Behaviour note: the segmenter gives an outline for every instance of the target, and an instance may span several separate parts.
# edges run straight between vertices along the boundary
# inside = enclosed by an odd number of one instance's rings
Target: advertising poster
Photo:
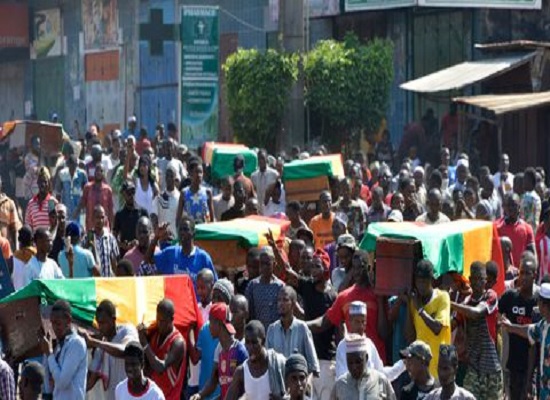
[[[34,15],[34,43],[33,41],[34,56],[38,58],[60,56],[62,53],[62,37],[61,14],[59,9],[50,9],[48,10],[44,10],[36,11]]]
[[[181,99],[182,108],[181,137],[183,142],[191,146],[197,146],[205,142],[217,139],[218,135],[219,113],[219,11],[217,7],[203,6],[184,6],[182,10],[181,29],[182,52]]]
[[[117,0],[82,0],[82,16],[84,36],[84,48],[86,51],[91,50],[97,50],[110,49],[118,47],[118,15]]]

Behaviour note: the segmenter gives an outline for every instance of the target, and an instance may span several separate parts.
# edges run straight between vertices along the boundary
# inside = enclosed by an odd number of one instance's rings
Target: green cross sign
[[[163,9],[150,9],[150,20],[148,23],[140,24],[139,29],[139,39],[145,41],[149,41],[150,53],[153,56],[163,56],[163,42],[175,41],[178,38],[177,25],[173,24],[165,24],[163,18]]]

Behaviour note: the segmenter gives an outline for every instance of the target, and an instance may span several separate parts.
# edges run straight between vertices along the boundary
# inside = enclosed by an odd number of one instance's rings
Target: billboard
[[[34,12],[34,31],[33,56],[36,58],[59,56],[62,54],[62,37],[61,14],[59,9],[50,9],[48,10],[42,10]]]

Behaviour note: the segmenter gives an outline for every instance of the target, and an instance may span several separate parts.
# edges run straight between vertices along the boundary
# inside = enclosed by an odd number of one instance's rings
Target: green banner
[[[345,12],[352,11],[374,10],[383,9],[405,7],[413,6],[417,4],[417,0],[345,0],[344,6]]]
[[[190,146],[195,147],[207,141],[216,140],[218,136],[219,104],[219,14],[218,7],[201,6],[184,6],[182,10],[181,27],[182,56],[181,95],[182,118],[181,125],[181,137],[183,142]]]

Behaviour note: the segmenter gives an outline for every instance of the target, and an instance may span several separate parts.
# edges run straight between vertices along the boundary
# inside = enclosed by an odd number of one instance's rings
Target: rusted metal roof
[[[547,92],[515,94],[493,95],[484,95],[465,97],[459,97],[452,100],[455,102],[474,106],[486,109],[491,111],[498,115],[530,108],[539,107],[550,103],[550,91],[545,91]]]
[[[530,61],[536,52],[526,54],[473,61],[469,61],[449,67],[417,79],[404,83],[399,86],[403,89],[415,92],[424,93],[430,93],[460,89],[494,76],[501,74]]]
[[[528,40],[515,40],[513,41],[503,42],[489,43],[479,44],[475,44],[475,48],[485,51],[506,51],[535,50],[540,48],[545,49],[550,49],[550,42],[544,42]]]

